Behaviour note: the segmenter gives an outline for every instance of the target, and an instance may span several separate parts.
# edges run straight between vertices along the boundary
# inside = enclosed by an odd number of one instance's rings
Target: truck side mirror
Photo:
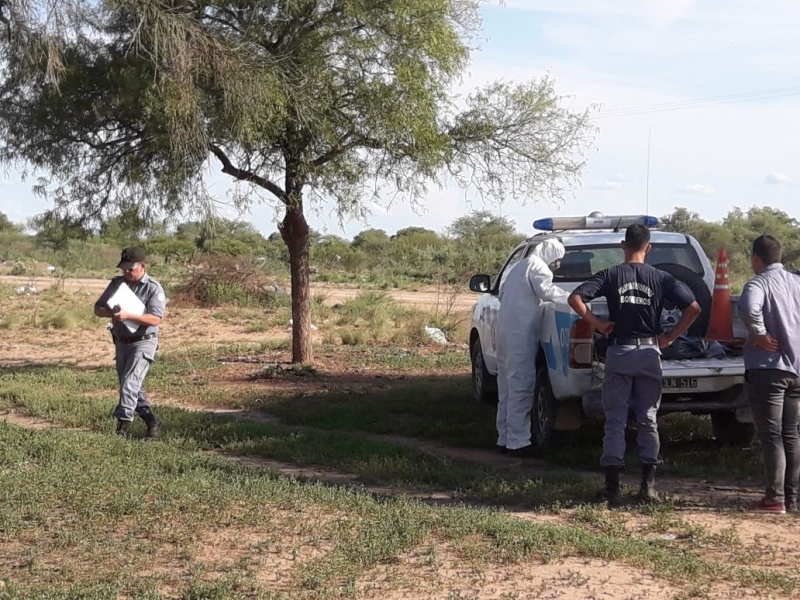
[[[471,276],[469,283],[469,289],[474,292],[481,293],[486,293],[490,291],[491,287],[491,276],[484,274],[479,274]]]

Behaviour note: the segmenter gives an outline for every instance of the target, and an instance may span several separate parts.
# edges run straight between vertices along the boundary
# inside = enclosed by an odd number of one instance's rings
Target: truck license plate
[[[698,388],[697,378],[687,377],[667,377],[662,379],[662,387],[665,389],[687,389]]]

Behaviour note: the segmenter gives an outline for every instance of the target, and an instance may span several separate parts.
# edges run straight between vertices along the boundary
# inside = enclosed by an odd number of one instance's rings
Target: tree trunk
[[[280,228],[281,235],[289,250],[291,281],[292,313],[293,324],[292,329],[292,363],[309,363],[313,361],[313,349],[310,332],[310,304],[309,227],[303,213],[302,196],[300,192],[291,195],[292,201],[287,205],[285,216]]]

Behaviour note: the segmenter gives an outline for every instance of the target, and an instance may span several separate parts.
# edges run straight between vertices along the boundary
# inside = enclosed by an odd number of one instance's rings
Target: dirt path
[[[426,287],[419,290],[386,290],[385,293],[396,301],[403,304],[433,310],[445,311],[450,307],[457,311],[469,311],[477,300],[477,296],[466,289],[457,290],[447,287],[440,289],[433,287]],[[311,294],[323,296],[326,304],[333,305],[358,296],[362,289],[355,286],[345,285],[335,285],[324,283],[311,283]],[[100,294],[108,284],[108,280],[96,279],[69,278],[63,280],[64,289],[70,292]],[[56,278],[40,277],[0,276],[0,283],[16,287],[25,286],[33,286],[40,290],[60,284],[63,281]]]
[[[682,478],[660,477],[658,482],[660,490],[681,510],[737,510],[760,498],[763,490],[758,487],[731,480],[697,480]],[[395,445],[425,453],[438,458],[476,463],[481,465],[505,468],[517,468],[530,472],[575,471],[549,463],[546,459],[515,459],[490,450],[455,447],[433,441],[391,434],[356,433],[369,441]],[[285,425],[279,419],[267,413],[258,411],[211,407],[201,407],[172,402],[166,398],[160,398],[158,403],[187,411],[198,412],[232,418],[236,420],[274,425]],[[622,482],[633,488],[638,487],[639,481],[636,472],[622,476]],[[312,427],[291,425],[291,428],[300,431],[320,431]],[[354,433],[342,430],[324,430],[331,433]],[[601,477],[598,472],[598,484]]]
[[[729,480],[698,480],[682,478],[659,477],[659,491],[672,501],[677,509],[684,511],[740,510],[749,503],[758,499],[762,492],[761,488]],[[543,459],[516,459],[488,450],[453,447],[438,442],[392,434],[377,434],[356,432],[366,440],[395,445],[428,454],[441,459],[469,462],[492,467],[518,469],[536,474],[555,471],[563,472],[568,469],[555,466]],[[365,484],[354,475],[319,466],[302,466],[259,457],[237,457],[237,460],[270,468],[292,477],[315,480],[334,485],[353,485],[362,486],[374,493],[391,494],[442,501],[452,500],[452,496],[444,492],[421,493],[419,489],[407,488],[390,488]],[[225,408],[194,406],[160,397],[159,404],[191,412],[195,412],[230,418],[239,421],[261,423],[272,425],[284,425],[277,417],[258,411]],[[55,424],[17,412],[0,413],[0,419],[28,428],[45,429],[59,427]],[[638,485],[637,474],[627,474],[622,477],[623,484],[635,489]],[[290,426],[299,431],[319,431],[312,427],[300,426]],[[325,430],[330,433],[354,433],[349,431]]]
[[[416,549],[388,563],[376,566],[359,580],[370,598],[379,595],[387,600],[444,597],[444,590],[459,588],[468,582],[474,598],[497,599],[515,597],[557,598],[562,600],[634,598],[651,599],[701,596],[711,598],[787,598],[782,594],[744,588],[727,581],[714,582],[713,587],[695,591],[691,581],[672,582],[657,578],[647,570],[605,560],[561,557],[523,573],[514,565],[477,571],[464,565],[459,555],[446,545],[436,546],[437,564],[430,564],[428,546]],[[738,565],[746,558],[752,566],[792,574],[800,557],[800,531],[793,516],[780,517],[686,507],[667,529],[654,528],[650,516],[633,512],[610,512],[608,518],[621,526],[635,538],[647,538],[660,545],[675,545],[676,551],[683,547],[696,548],[705,559]],[[438,505],[455,503],[449,492],[375,485],[363,482],[352,474],[321,467],[304,466],[252,456],[239,456],[210,452],[226,459],[276,472],[300,480],[361,489],[371,494],[411,498]],[[562,509],[555,513],[510,508],[505,511],[511,517],[544,525],[579,526],[588,527],[576,509]],[[57,424],[16,411],[0,411],[0,420],[21,427],[37,430],[58,429]],[[461,457],[446,446],[395,436],[369,436],[374,438]],[[269,415],[226,409],[215,409],[207,412],[236,419],[275,422]],[[495,464],[499,457],[478,451],[467,451],[471,459],[486,459]],[[416,573],[414,587],[402,587],[410,572]],[[675,481],[664,481],[665,486],[676,491]],[[224,536],[225,532],[215,531],[215,539]]]
[[[437,504],[448,504],[456,502],[450,493],[407,487],[375,485],[364,481],[352,474],[320,466],[304,466],[257,456],[236,455],[213,451],[204,452],[239,462],[271,470],[299,480],[317,482],[333,485],[356,487],[376,495],[393,495],[420,500]],[[0,421],[26,429],[39,431],[54,430],[80,431],[86,432],[91,430],[81,428],[65,427],[55,422],[30,415],[21,410],[0,410]],[[228,409],[199,410],[181,406],[185,410],[190,410],[223,416],[229,416],[236,412]],[[234,417],[240,420],[267,422],[266,418],[259,418],[255,415],[239,414]],[[174,404],[164,403],[170,406],[179,407]]]

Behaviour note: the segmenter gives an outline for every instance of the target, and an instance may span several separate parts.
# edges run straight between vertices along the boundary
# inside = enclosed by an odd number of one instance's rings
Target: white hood
[[[532,252],[532,255],[538,256],[546,265],[550,265],[555,261],[564,257],[566,251],[564,246],[558,239],[552,238],[544,241],[537,245]]]

